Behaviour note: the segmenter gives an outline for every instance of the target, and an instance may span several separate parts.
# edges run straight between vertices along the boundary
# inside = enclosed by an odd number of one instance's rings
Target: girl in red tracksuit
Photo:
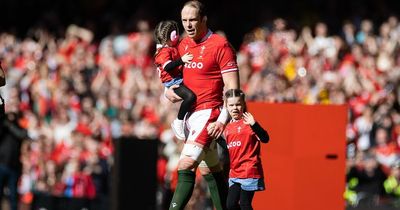
[[[251,204],[255,191],[261,191],[265,189],[263,172],[260,155],[260,143],[267,143],[269,140],[269,135],[255,120],[251,113],[246,112],[245,97],[244,93],[240,90],[236,89],[230,89],[225,94],[227,109],[231,117],[231,122],[225,127],[224,134],[229,152],[230,161],[229,184],[229,189],[227,201],[227,209],[253,209]]]

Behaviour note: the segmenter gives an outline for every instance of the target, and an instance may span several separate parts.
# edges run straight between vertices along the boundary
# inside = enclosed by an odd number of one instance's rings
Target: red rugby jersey
[[[157,68],[159,75],[160,78],[163,83],[167,82],[180,75],[183,67],[181,66],[178,67],[169,72],[165,71],[164,69],[166,65],[172,61],[180,59],[180,57],[179,53],[177,49],[173,47],[164,47],[160,49],[158,53],[155,57],[155,64]]]
[[[230,162],[230,169],[229,178],[263,178],[263,172],[260,155],[260,141],[249,125],[244,124],[243,119],[236,121],[229,122],[224,131],[224,135],[226,140],[229,152]]]
[[[218,107],[223,105],[223,91],[224,83],[222,78],[222,74],[227,72],[238,71],[235,52],[225,37],[215,34],[209,31],[201,41],[197,43],[187,36],[181,41],[178,47],[179,53],[182,55],[188,52],[194,55],[190,64],[185,64],[183,71],[184,84],[196,94],[197,98],[196,102],[193,107],[195,111],[198,110]]]

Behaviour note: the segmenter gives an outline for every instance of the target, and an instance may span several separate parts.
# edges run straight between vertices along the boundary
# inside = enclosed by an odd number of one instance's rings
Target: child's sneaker
[[[184,121],[182,120],[176,119],[171,123],[171,127],[175,135],[179,140],[183,140],[185,139],[184,128]]]

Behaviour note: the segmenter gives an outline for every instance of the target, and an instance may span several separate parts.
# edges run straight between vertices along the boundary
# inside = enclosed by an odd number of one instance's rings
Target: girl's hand
[[[247,112],[243,113],[243,119],[245,124],[249,124],[251,126],[255,124],[255,120],[251,113]]]
[[[181,57],[181,58],[184,63],[190,63],[190,62],[193,58],[193,54],[190,54],[189,52],[185,54]]]

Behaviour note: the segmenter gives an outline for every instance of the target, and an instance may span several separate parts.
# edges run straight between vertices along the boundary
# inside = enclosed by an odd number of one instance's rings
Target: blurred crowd
[[[56,37],[43,28],[33,28],[23,40],[9,33],[0,33],[0,56],[3,68],[7,71],[7,85],[0,90],[6,101],[6,112],[18,114],[18,124],[27,131],[28,138],[21,145],[22,176],[18,185],[22,203],[29,204],[32,200],[32,193],[42,193],[58,196],[93,199],[109,193],[113,148],[112,140],[124,136],[135,136],[140,139],[160,139],[158,170],[159,192],[157,196],[160,206],[166,203],[177,182],[175,173],[182,143],[175,138],[170,128],[170,123],[176,116],[178,105],[170,102],[163,95],[164,90],[153,63],[155,46],[151,24],[144,20],[138,22],[135,32],[105,36],[98,42],[93,39],[94,35],[90,30],[76,25],[70,25],[65,31],[65,37]],[[246,34],[237,52],[241,83],[248,100],[276,103],[331,104],[348,104],[347,149],[347,187],[344,195],[348,205],[358,205],[366,200],[375,204],[387,202],[388,198],[400,198],[400,42],[400,24],[397,17],[391,16],[379,25],[368,19],[357,22],[345,22],[340,34],[331,34],[326,24],[321,21],[312,26],[305,26],[298,30],[290,28],[286,20],[279,18],[267,25],[258,27]],[[203,208],[210,205],[205,184],[198,184],[187,209]]]
[[[344,195],[349,206],[368,205],[392,205],[394,200],[398,200],[395,205],[399,206],[400,192],[400,78],[400,25],[397,17],[391,16],[384,22],[378,25],[367,19],[361,21],[359,25],[351,22],[344,23],[340,34],[329,34],[327,25],[322,22],[316,23],[314,27],[304,27],[298,32],[287,27],[285,19],[275,19],[270,27],[263,27],[257,28],[246,36],[238,54],[238,60],[240,67],[241,82],[249,100],[280,103],[327,104],[348,104],[348,122],[346,134],[347,140],[347,187]]]

